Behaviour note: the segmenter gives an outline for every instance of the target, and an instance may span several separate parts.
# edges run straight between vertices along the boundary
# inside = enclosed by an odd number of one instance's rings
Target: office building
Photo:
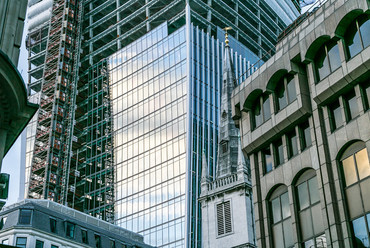
[[[62,205],[48,200],[26,199],[22,201],[6,207],[0,213],[0,243],[20,247],[54,248],[65,247],[71,247],[75,248],[88,247],[93,247],[100,248],[104,247],[129,248],[148,248],[152,247],[144,243],[142,236],[99,219]]]
[[[221,28],[231,26],[234,39],[230,39],[230,45],[235,51],[236,75],[241,76],[239,83],[247,77],[252,68],[249,62],[262,64],[272,53],[278,34],[298,15],[298,11],[291,0],[282,1],[279,6],[275,1],[241,2],[215,2],[190,1],[188,5],[183,1],[86,1],[68,1],[34,0],[30,3],[28,44],[30,55],[30,75],[29,82],[31,97],[44,99],[46,108],[35,119],[27,137],[26,172],[27,197],[51,199],[105,220],[119,224],[143,234],[145,238],[152,240],[151,244],[161,246],[172,243],[184,247],[185,233],[189,233],[189,246],[200,246],[200,210],[196,200],[200,190],[201,151],[204,147],[212,158],[209,162],[210,174],[215,174],[213,168],[216,159],[219,87],[222,77],[222,45],[216,38],[223,40],[224,33]],[[129,186],[129,192],[122,189],[130,182],[135,183],[148,172],[138,153],[159,153],[160,145],[155,143],[155,149],[137,145],[144,143],[144,136],[133,139],[132,135],[142,131],[143,125],[150,125],[164,116],[163,99],[153,93],[162,90],[166,87],[174,88],[178,84],[182,86],[176,97],[182,98],[182,103],[174,103],[174,115],[170,114],[160,124],[171,125],[170,121],[183,115],[174,128],[184,128],[186,135],[173,136],[168,133],[168,145],[176,146],[179,150],[163,153],[163,159],[149,157],[154,169],[155,165],[177,164],[182,176],[167,175],[167,181],[157,180],[154,189],[159,192],[164,184],[167,196],[179,185],[184,189],[178,200],[185,204],[175,222],[170,223],[159,213],[164,211],[162,207],[176,204],[166,198],[158,195],[158,201],[143,212],[136,210],[126,217],[122,205],[129,209],[138,202],[142,203],[144,192],[137,192],[137,186]],[[160,215],[149,228],[142,226],[145,211]],[[59,54],[49,52],[52,36],[58,32],[61,38],[57,40],[60,47]],[[147,109],[144,105],[156,113],[151,116],[151,120],[137,120]],[[49,69],[43,62],[55,59],[57,67]],[[58,86],[52,91],[43,82],[44,78]],[[176,238],[174,225],[182,226],[180,235]],[[117,146],[126,141],[125,156],[120,153],[123,148]],[[130,141],[120,136],[119,132],[126,132]],[[166,132],[156,126],[155,135]],[[116,66],[122,66],[122,72],[113,71]],[[153,129],[145,129],[146,135],[152,135]],[[165,77],[165,86],[157,85]],[[145,99],[145,101],[136,105],[136,99]],[[170,159],[169,155],[177,154],[176,160]],[[164,102],[175,100],[174,94]],[[127,179],[128,173],[139,173]],[[169,57],[164,61],[159,55]],[[208,56],[207,49],[212,52],[212,56]],[[127,168],[127,174],[119,168]],[[259,61],[262,54],[268,55]],[[50,116],[48,108],[53,109]],[[165,235],[166,229],[171,237]],[[188,178],[182,178],[189,172]],[[164,46],[165,39],[168,47]]]
[[[233,116],[241,132],[243,150],[250,158],[257,242],[258,247],[369,247],[369,230],[370,210],[369,199],[370,171],[369,156],[370,152],[369,111],[370,89],[369,81],[370,51],[370,37],[369,2],[363,0],[343,1],[335,0],[326,2],[310,14],[277,44],[276,54],[234,90],[232,100]]]

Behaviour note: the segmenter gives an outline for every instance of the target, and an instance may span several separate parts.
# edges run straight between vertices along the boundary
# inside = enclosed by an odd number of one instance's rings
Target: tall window
[[[333,40],[323,45],[318,51],[314,60],[314,63],[316,71],[316,82],[320,81],[326,77],[332,72],[339,68],[341,64],[341,58],[340,60],[339,50],[337,42]]]
[[[288,157],[290,158],[298,154],[298,138],[296,133],[294,129],[286,135],[288,147]]]
[[[275,163],[275,167],[280,165],[284,163],[284,152],[282,140],[280,137],[274,144],[274,149]]]
[[[362,100],[364,108],[364,111],[368,110],[370,107],[370,80],[367,80],[369,81],[363,83],[360,85],[361,93]]]
[[[266,147],[268,148],[263,149],[261,153],[262,153],[262,161],[263,165],[264,173],[265,174],[271,171],[272,171],[273,165],[273,161],[270,147]]]
[[[81,233],[82,241],[83,243],[88,244],[88,235],[87,230],[81,229]]]
[[[56,226],[57,222],[56,219],[52,218],[50,218],[50,230],[52,233],[56,233]]]
[[[232,223],[231,210],[231,206],[230,201],[226,201],[224,202],[219,204],[218,203],[216,207],[217,209],[217,233],[219,236],[222,235],[233,232],[232,231]]]
[[[355,19],[350,25],[347,29],[347,30],[344,36],[345,42],[345,44],[347,48],[347,55],[348,59],[353,57],[359,53],[365,48],[370,45],[370,24],[369,15],[365,14],[364,14]]]
[[[95,239],[95,247],[97,248],[101,248],[101,236],[97,234],[94,235]]]
[[[286,186],[281,186],[276,189],[270,198],[271,220],[274,247],[279,248],[294,247],[293,231],[292,230],[291,214],[289,202],[289,198]]]
[[[258,98],[254,103],[252,111],[252,116],[251,121],[252,119],[252,125],[253,129],[259,126],[266,121],[271,117],[270,103],[269,96],[268,94],[264,94]]]
[[[19,220],[19,224],[29,224],[31,223],[32,211],[33,210],[27,209],[20,209]]]
[[[320,204],[320,199],[318,190],[317,179],[314,171],[311,170],[304,173],[299,179],[296,184],[296,192],[298,200],[299,219],[301,230],[301,236],[303,243],[304,247],[308,247],[312,248],[319,247],[326,247],[326,240],[324,232],[324,228],[322,220],[322,216]]]
[[[66,222],[66,236],[70,238],[74,238],[75,226],[75,224],[68,222]]]
[[[346,149],[341,158],[341,164],[344,177],[344,186],[347,203],[352,226],[353,238],[353,242],[358,247],[369,247],[370,223],[370,179],[370,167],[368,153],[364,142],[356,142]]]
[[[25,248],[27,247],[27,238],[25,237],[17,237],[16,242],[16,247]]]
[[[278,111],[284,108],[289,104],[295,100],[297,94],[294,79],[295,78],[291,75],[287,75],[282,78],[278,83],[275,90],[276,102],[277,111]]]
[[[359,109],[356,96],[354,89],[352,89],[352,90],[343,96],[344,104],[345,109],[346,117],[347,122],[351,120],[359,115]]]
[[[339,127],[341,127],[342,126],[344,121],[343,119],[341,107],[338,99],[337,101],[333,102],[328,106],[329,112],[330,123],[331,129],[332,132]]]
[[[44,242],[39,240],[36,240],[35,248],[43,248],[44,246]]]
[[[299,126],[299,127],[301,150],[303,150],[312,145],[311,133],[309,124],[310,123],[306,122],[300,125]]]

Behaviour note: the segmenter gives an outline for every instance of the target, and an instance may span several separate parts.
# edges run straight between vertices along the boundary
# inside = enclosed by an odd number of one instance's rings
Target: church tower
[[[202,248],[225,247],[256,247],[255,242],[253,225],[254,225],[251,194],[251,186],[248,171],[249,164],[247,164],[242,153],[238,135],[238,130],[235,126],[231,111],[231,97],[232,91],[236,85],[231,54],[231,50],[228,39],[227,28],[226,31],[224,64],[220,113],[218,154],[216,178],[211,180],[208,174],[208,167],[204,153],[203,157],[200,200],[202,212]]]

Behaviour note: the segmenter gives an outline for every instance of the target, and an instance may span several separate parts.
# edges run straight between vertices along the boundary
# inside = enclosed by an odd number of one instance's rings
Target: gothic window
[[[316,80],[317,84],[319,82],[330,74],[330,73],[335,71],[336,69],[340,67],[341,63],[341,59],[340,58],[338,45],[336,41],[332,40],[322,46],[318,51],[314,60],[314,64],[316,72]]]
[[[352,58],[353,57],[359,53],[364,49],[370,45],[370,24],[369,15],[365,14],[356,18],[350,25],[347,29],[347,30],[344,36],[345,43],[347,50],[347,55],[348,59]]]
[[[230,201],[226,201],[216,205],[217,211],[217,232],[218,236],[230,233],[232,232],[232,222],[231,209],[231,205]]]
[[[351,223],[353,235],[353,243],[358,247],[369,247],[370,223],[370,200],[369,202],[370,194],[369,190],[370,186],[370,168],[368,152],[364,142],[359,141],[348,147],[344,152],[340,160],[341,167],[344,178],[344,189],[347,200],[348,209],[349,213],[348,213]]]
[[[324,231],[325,231],[323,223],[320,203],[320,199],[315,171],[311,170],[304,173],[299,179],[296,184],[296,188],[298,212],[300,226],[301,232],[301,239],[303,242],[304,247],[326,247],[326,239]]]
[[[284,108],[289,104],[293,102],[296,98],[296,89],[294,79],[295,78],[291,75],[287,75],[282,78],[278,83],[275,90],[276,102],[276,110],[278,111]]]
[[[258,97],[256,101],[254,103],[252,111],[252,126],[254,130],[256,128],[266,121],[271,118],[270,102],[269,95],[267,94],[263,94],[262,96]]]
[[[271,226],[273,238],[273,243],[275,248],[279,248],[294,247],[294,243],[292,226],[291,217],[290,204],[287,188],[286,186],[281,186],[276,189],[269,199],[271,199],[269,203],[271,211]]]

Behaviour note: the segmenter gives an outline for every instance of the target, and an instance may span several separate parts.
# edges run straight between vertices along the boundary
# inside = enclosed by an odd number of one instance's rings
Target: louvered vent
[[[232,232],[231,210],[230,202],[231,201],[228,201],[223,203],[217,204],[217,229],[218,235],[221,235],[226,234]]]

